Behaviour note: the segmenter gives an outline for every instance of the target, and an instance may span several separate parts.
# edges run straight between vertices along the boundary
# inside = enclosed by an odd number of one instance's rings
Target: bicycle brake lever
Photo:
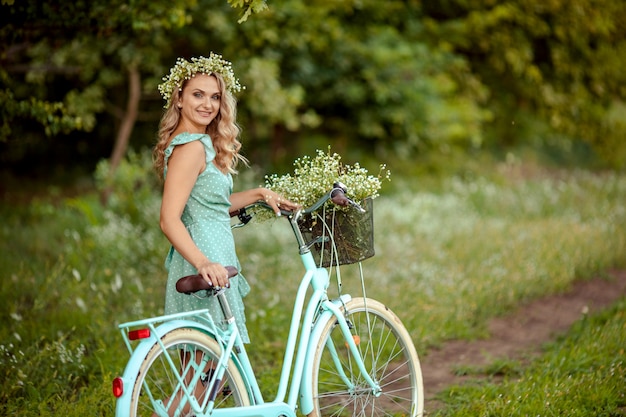
[[[365,213],[367,211],[363,208],[357,203],[350,199],[348,199],[350,204],[354,207],[361,213]]]

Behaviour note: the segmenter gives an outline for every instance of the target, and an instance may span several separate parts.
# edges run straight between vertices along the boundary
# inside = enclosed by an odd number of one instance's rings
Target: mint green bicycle
[[[311,251],[312,247],[327,246],[336,254],[334,225],[318,214],[328,200],[341,205],[352,205],[351,210],[364,210],[346,196],[345,187],[337,185],[310,208],[281,213],[291,224],[305,270],[296,295],[289,335],[287,340],[280,379],[274,400],[266,401],[263,397],[240,335],[222,289],[212,288],[198,275],[181,278],[176,286],[178,290],[194,296],[216,296],[224,314],[224,322],[218,325],[205,310],[163,316],[125,323],[118,326],[131,356],[122,376],[113,380],[113,393],[117,397],[116,416],[249,417],[294,417],[298,414],[317,416],[401,416],[418,417],[423,415],[424,393],[420,363],[410,336],[397,316],[383,304],[365,296],[356,299],[345,293],[331,300],[327,293],[330,281],[329,269],[335,266],[339,280],[339,262],[330,262],[330,268],[319,267]],[[305,235],[314,234],[312,241],[305,241],[299,223],[306,216],[313,217],[319,233],[310,228]],[[241,222],[233,227],[243,226],[250,220],[252,207],[264,204],[258,203],[241,210],[237,215]],[[228,268],[231,277],[238,273],[232,268]],[[359,264],[362,286],[364,292],[363,274]]]

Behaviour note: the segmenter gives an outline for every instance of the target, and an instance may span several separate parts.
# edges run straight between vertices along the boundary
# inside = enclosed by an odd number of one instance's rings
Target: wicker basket
[[[311,249],[316,262],[320,266],[325,267],[357,263],[374,255],[373,220],[373,201],[370,197],[362,200],[361,205],[366,211],[363,213],[351,206],[348,211],[327,209],[323,218],[321,212],[315,217],[306,217],[300,220],[299,227],[306,242],[311,242],[319,237],[323,237],[322,242],[314,244]]]

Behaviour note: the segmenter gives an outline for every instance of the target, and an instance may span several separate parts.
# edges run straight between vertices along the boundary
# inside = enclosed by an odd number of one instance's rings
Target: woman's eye
[[[220,100],[221,96],[220,98],[220,95],[216,94],[217,95],[213,95],[212,98],[214,100]]]
[[[202,98],[202,94],[198,92],[196,92],[195,94],[194,92],[194,97],[198,98]]]

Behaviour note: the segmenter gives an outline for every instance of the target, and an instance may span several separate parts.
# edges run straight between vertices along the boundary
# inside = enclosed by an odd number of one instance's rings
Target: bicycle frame
[[[300,256],[305,270],[296,295],[278,388],[274,400],[270,402],[264,401],[245,348],[234,320],[229,320],[225,330],[215,325],[207,310],[203,310],[169,315],[120,324],[119,328],[131,357],[122,378],[124,387],[135,386],[137,364],[134,362],[144,359],[156,342],[165,350],[161,337],[175,328],[194,328],[213,337],[222,348],[222,354],[216,368],[217,380],[222,378],[229,360],[233,360],[248,387],[251,405],[233,408],[213,409],[212,399],[200,405],[187,389],[181,408],[187,400],[198,416],[226,416],[233,417],[284,416],[295,417],[298,400],[302,414],[308,414],[314,409],[313,390],[311,379],[315,350],[323,328],[329,320],[334,320],[342,331],[346,343],[352,354],[358,368],[376,396],[382,391],[368,373],[356,344],[350,333],[350,327],[340,308],[351,299],[350,295],[342,295],[338,300],[329,300],[327,294],[330,278],[326,268],[318,268],[308,246],[304,241],[297,225],[297,214],[286,213],[300,245]],[[128,333],[131,328],[146,327],[150,330],[150,336],[142,341],[133,349]],[[116,415],[126,415],[131,406],[131,390],[125,391],[117,400]],[[347,386],[352,388],[337,359],[337,371],[344,375]],[[308,287],[314,289],[307,302]],[[179,376],[178,384],[184,388],[183,378]],[[192,316],[202,322],[188,320]],[[176,370],[176,365],[170,361],[171,368]],[[333,346],[329,345],[330,352],[334,352]],[[205,412],[200,412],[208,405]]]

